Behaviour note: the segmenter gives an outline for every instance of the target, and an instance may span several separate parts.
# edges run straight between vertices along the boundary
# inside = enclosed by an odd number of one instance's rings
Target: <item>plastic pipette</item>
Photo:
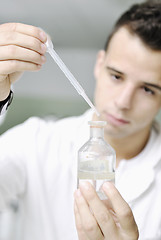
[[[50,38],[48,36],[47,41],[46,43],[45,43],[47,47],[47,51],[51,56],[62,71],[77,91],[84,99],[95,112],[96,112],[97,116],[99,116],[99,114],[97,110],[90,100],[86,94],[84,90],[77,80],[75,78],[73,75],[66,66],[54,49],[53,44]]]

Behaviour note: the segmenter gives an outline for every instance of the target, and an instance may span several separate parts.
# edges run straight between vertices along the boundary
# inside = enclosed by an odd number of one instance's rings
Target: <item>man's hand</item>
[[[19,23],[8,23],[0,25],[0,101],[4,100],[8,95],[10,91],[10,87],[12,83],[16,81],[24,71],[36,71],[40,69],[42,65],[45,61],[45,57],[44,55],[46,51],[46,47],[44,43],[46,42],[47,38],[46,34],[43,31],[36,27]]]
[[[131,210],[129,206],[122,197],[118,191],[113,184],[108,182],[104,184],[102,188],[104,192],[107,196],[108,200],[101,201],[97,195],[97,194],[92,186],[89,182],[84,182],[86,183],[81,184],[79,189],[75,193],[75,208],[74,206],[76,224],[79,240],[137,240],[139,236],[138,229]]]

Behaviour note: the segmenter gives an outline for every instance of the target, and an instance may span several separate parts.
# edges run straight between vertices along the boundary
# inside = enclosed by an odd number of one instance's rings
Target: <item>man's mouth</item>
[[[107,123],[117,126],[125,125],[130,123],[131,122],[125,119],[108,113],[105,113],[105,116]]]

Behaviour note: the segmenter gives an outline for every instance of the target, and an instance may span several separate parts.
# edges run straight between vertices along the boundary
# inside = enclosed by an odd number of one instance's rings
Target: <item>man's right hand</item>
[[[8,23],[0,25],[0,101],[2,101],[9,95],[11,84],[17,80],[24,71],[38,71],[42,65],[45,61],[45,57],[44,55],[46,51],[46,47],[44,43],[46,42],[47,38],[46,34],[43,31],[36,27],[24,24],[18,23]]]

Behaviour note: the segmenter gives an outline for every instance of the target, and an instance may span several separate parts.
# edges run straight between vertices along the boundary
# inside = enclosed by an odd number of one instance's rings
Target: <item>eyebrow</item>
[[[119,71],[112,67],[107,66],[106,68],[111,71],[117,72],[118,74],[123,75],[124,75],[124,73]]]
[[[146,82],[143,82],[144,84],[148,86],[153,87],[161,91],[161,86],[159,86],[159,85]],[[125,75],[123,72],[119,71],[112,67],[107,66],[107,68],[108,70],[113,71],[121,75]]]
[[[144,82],[145,85],[153,87],[159,90],[161,90],[161,86],[155,84]]]

